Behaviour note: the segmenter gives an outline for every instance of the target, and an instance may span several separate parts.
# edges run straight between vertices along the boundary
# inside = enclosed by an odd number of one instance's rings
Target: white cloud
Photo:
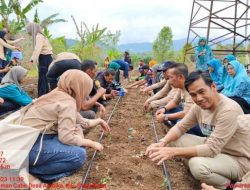
[[[44,2],[37,7],[38,9],[39,15],[42,19],[52,14],[56,13],[60,14],[58,18],[63,18],[69,21],[66,23],[61,23],[50,27],[51,33],[55,36],[60,36],[65,35],[66,37],[75,38],[77,37],[74,25],[70,16],[72,15],[76,18],[77,22],[83,21],[90,27],[98,23],[102,27],[106,27],[113,32],[117,30],[121,30],[120,43],[147,42],[152,42],[156,37],[163,26],[171,26],[175,39],[182,38],[186,38],[192,6],[192,0],[113,0],[93,0],[89,1],[85,0],[44,0]],[[28,17],[32,20],[34,13],[33,11]]]

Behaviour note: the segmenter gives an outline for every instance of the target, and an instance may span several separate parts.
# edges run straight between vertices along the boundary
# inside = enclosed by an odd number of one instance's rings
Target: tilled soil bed
[[[110,121],[111,133],[104,136],[102,143],[105,147],[103,151],[98,153],[94,161],[92,168],[84,185],[85,189],[90,189],[92,188],[87,188],[88,185],[93,187],[92,189],[96,189],[102,185],[99,184],[106,184],[106,188],[101,189],[120,190],[127,190],[131,189],[136,190],[156,190],[167,189],[167,185],[164,181],[164,178],[162,166],[158,166],[145,156],[144,153],[146,149],[151,143],[155,142],[155,138],[151,122],[151,114],[143,112],[143,104],[147,97],[140,95],[136,89],[131,89],[127,95],[121,98]],[[200,190],[200,183],[193,179],[187,168],[179,158],[174,158],[166,162],[170,176],[170,180],[173,190]],[[72,176],[60,179],[59,181],[53,184],[49,189],[53,190],[72,189],[79,189],[79,185],[86,173],[87,168],[94,151],[93,149],[87,147],[87,160],[82,168]],[[98,125],[84,136],[87,138],[98,141],[100,135],[102,131]],[[165,135],[166,126],[156,123],[157,132],[160,138]],[[111,112],[117,100],[118,99],[113,99],[106,108],[107,109],[106,120]],[[35,95],[33,88],[27,90],[34,95]],[[34,81],[32,78],[28,81]]]

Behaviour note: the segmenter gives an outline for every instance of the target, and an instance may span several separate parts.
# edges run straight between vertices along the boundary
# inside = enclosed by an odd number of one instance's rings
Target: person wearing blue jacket
[[[232,61],[236,60],[236,57],[233,55],[229,54],[225,56],[223,60],[223,66],[222,77],[222,81],[224,88],[227,88],[229,84],[230,87],[231,82],[230,82],[232,78],[228,73],[228,71],[227,66],[230,61]]]
[[[114,60],[110,63],[114,62],[116,63],[120,66],[119,70],[123,70],[123,75],[126,80],[127,78],[129,82],[129,71],[133,70],[133,66],[128,64],[128,63],[122,60]],[[111,68],[110,66],[109,68]],[[117,82],[119,82],[118,80]]]
[[[222,78],[223,67],[221,61],[218,59],[213,59],[208,62],[208,69],[211,77],[213,81],[216,85],[217,91],[221,92],[220,91],[225,87],[223,87]]]
[[[15,66],[8,72],[2,80],[0,87],[0,97],[4,99],[4,101],[13,103],[21,106],[25,106],[31,103],[32,102],[32,98],[21,88],[21,84],[27,74],[28,70],[20,66]],[[4,112],[4,110],[0,110],[2,111],[0,112]]]
[[[236,101],[242,108],[245,114],[250,114],[250,79],[247,74],[246,70],[243,65],[239,62],[235,60],[229,62],[227,68],[228,66],[228,74],[231,76],[230,83],[232,83],[222,90],[222,94]]]
[[[202,37],[201,37],[198,42],[198,47],[197,45],[195,53],[196,63],[196,70],[200,70],[204,71],[208,70],[208,64],[207,66],[209,60],[213,59],[213,54],[211,48],[207,45],[207,41],[206,38]]]

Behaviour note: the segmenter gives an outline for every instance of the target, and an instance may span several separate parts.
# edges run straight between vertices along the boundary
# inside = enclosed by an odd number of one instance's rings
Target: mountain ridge
[[[118,45],[118,48],[121,52],[128,51],[132,53],[144,53],[151,52],[152,50],[153,43],[151,42],[143,42],[141,43],[130,43],[122,44]],[[186,41],[186,39],[182,38],[184,39],[179,39],[173,40],[173,42],[174,50],[177,51],[181,50],[184,45],[185,45]],[[66,39],[66,42],[69,47],[73,46],[78,41],[74,39]]]

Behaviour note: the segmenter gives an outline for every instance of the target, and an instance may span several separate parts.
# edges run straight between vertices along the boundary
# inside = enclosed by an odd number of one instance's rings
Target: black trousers
[[[5,68],[8,64],[8,62],[4,60],[0,59],[0,68],[1,70]],[[4,77],[6,73],[0,73],[0,83],[3,77]]]
[[[246,114],[250,114],[250,106],[247,102],[247,101],[240,97],[232,96],[234,97],[228,97],[231,99],[237,102],[241,107],[245,115]]]
[[[75,69],[79,70],[81,69],[81,65],[79,61],[75,59],[66,59],[68,60],[64,60],[56,62],[50,69],[47,73],[47,78],[50,85],[50,89],[52,90],[57,87],[58,78],[66,71],[70,69]]]
[[[20,108],[21,107],[20,105],[10,101],[6,100],[4,100],[4,103],[0,105],[0,115],[4,114],[10,111],[14,111]]]
[[[39,58],[38,71],[38,97],[39,97],[49,92],[49,90],[48,81],[46,75],[48,71],[48,68],[53,59],[51,55],[44,55],[40,54]]]
[[[119,83],[120,83],[120,71],[119,68],[116,72],[115,77],[116,82]]]

